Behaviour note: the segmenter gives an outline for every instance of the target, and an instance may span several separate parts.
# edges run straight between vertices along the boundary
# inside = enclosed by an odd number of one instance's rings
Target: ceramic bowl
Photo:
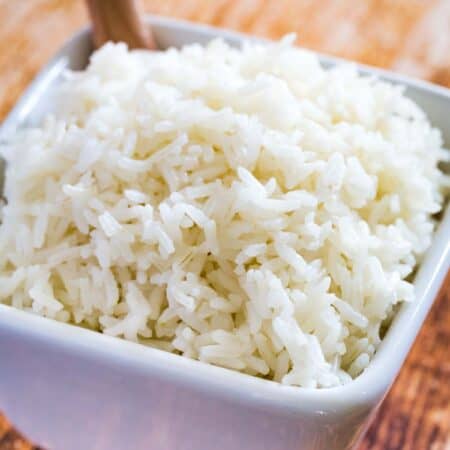
[[[33,440],[50,449],[78,450],[83,449],[109,450],[140,449],[167,450],[349,450],[356,445],[369,420],[397,375],[450,266],[450,215],[448,211],[443,217],[433,242],[415,277],[416,301],[401,307],[369,367],[355,380],[343,386],[330,389],[312,390],[283,385],[206,364],[84,329],[60,323],[0,305],[0,406],[12,421]],[[92,50],[88,29],[73,37],[41,72],[25,93],[2,125],[1,133],[6,134],[15,128],[36,123],[51,106],[52,91],[66,68],[79,69],[84,67]],[[408,95],[421,105],[434,125],[441,129],[448,148],[450,141],[450,96],[448,90],[384,71],[358,66],[360,70],[404,86]],[[217,35],[236,45],[250,37],[209,27],[149,16],[160,49],[195,42],[204,43]],[[336,63],[336,59],[318,55],[327,67]]]

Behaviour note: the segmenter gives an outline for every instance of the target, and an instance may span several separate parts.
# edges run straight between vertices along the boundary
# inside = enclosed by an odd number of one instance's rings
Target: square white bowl
[[[41,445],[53,449],[77,450],[81,449],[114,450],[132,449],[177,450],[279,450],[341,450],[354,448],[373,413],[397,375],[450,266],[450,214],[447,208],[430,248],[415,277],[416,301],[401,307],[371,363],[362,375],[346,385],[330,389],[315,390],[287,386],[224,369],[80,328],[60,323],[0,305],[0,406],[16,425]],[[72,38],[41,72],[23,95],[2,125],[0,137],[15,128],[37,123],[51,105],[52,91],[67,68],[80,69],[84,67],[92,50],[88,30],[83,30]],[[361,71],[406,86],[406,94],[420,104],[434,125],[441,129],[448,148],[450,144],[450,90],[381,70],[358,66]],[[164,18],[148,17],[160,49],[195,42],[204,43],[218,35],[236,46],[244,39],[256,39],[241,34]],[[342,60],[319,55],[324,65],[331,66]]]

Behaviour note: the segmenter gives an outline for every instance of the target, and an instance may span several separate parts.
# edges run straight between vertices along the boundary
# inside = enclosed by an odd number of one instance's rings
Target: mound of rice
[[[68,322],[214,364],[295,386],[328,387],[343,384],[366,368],[380,341],[380,327],[391,317],[398,302],[414,301],[414,290],[409,277],[430,243],[434,226],[431,215],[441,210],[444,177],[436,165],[445,157],[439,131],[431,127],[423,112],[396,87],[358,74],[351,65],[324,71],[313,54],[293,47],[289,38],[271,45],[247,44],[238,51],[217,40],[204,47],[197,45],[155,53],[127,50],[126,46],[108,44],[94,54],[87,70],[69,74],[58,95],[58,110],[39,127],[14,134],[2,152],[8,163],[0,230],[0,302],[63,322]]]

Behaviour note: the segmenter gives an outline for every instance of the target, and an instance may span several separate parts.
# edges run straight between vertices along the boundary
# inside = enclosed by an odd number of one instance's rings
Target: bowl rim
[[[0,329],[39,341],[44,345],[60,348],[79,356],[101,360],[106,364],[121,365],[127,370],[137,373],[159,376],[216,395],[221,395],[236,401],[255,405],[268,406],[286,413],[300,414],[314,412],[319,416],[353,411],[357,408],[366,408],[380,401],[395,379],[433,302],[439,288],[450,267],[450,208],[446,206],[446,212],[434,235],[433,242],[419,268],[414,281],[417,297],[415,302],[402,305],[368,367],[361,375],[344,385],[326,389],[311,389],[285,385],[205,363],[96,332],[31,314],[0,303]],[[25,122],[33,114],[33,109],[49,87],[68,65],[70,54],[85,51],[89,36],[89,30],[85,28],[75,34],[42,69],[14,106],[0,127],[0,136]],[[157,41],[161,33],[201,35],[205,38],[221,37],[232,42],[238,43],[245,39],[261,41],[265,40],[240,33],[174,19],[148,15],[146,19],[151,24]],[[445,98],[450,108],[450,90],[419,80],[412,79],[396,73],[351,62],[362,72]],[[349,61],[314,52],[326,66]]]

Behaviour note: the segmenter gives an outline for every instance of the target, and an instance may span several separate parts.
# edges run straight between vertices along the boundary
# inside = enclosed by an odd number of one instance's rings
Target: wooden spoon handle
[[[139,48],[156,49],[156,45],[152,35],[150,27],[143,24],[139,16],[138,9],[135,0],[86,0],[92,23],[94,46],[99,47],[108,41],[119,42],[125,42],[129,48]]]

